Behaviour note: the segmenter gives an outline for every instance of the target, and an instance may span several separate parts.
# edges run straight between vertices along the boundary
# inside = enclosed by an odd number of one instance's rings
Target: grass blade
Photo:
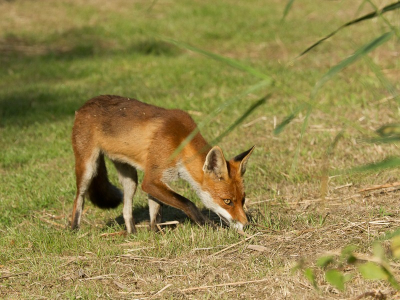
[[[161,37],[164,41],[174,45],[178,47],[198,53],[206,56],[211,58],[215,60],[226,64],[232,67],[246,72],[264,80],[268,80],[272,82],[273,81],[272,77],[257,70],[245,64],[241,63],[236,60],[226,57],[219,55],[215,53],[204,50],[188,44],[168,38]]]
[[[400,9],[400,1],[386,6],[379,11],[372,12],[363,16],[348,22],[338,28],[323,38],[319,40],[302,52],[301,53],[297,58],[304,55],[305,54],[320,44],[324,41],[336,34],[339,31],[344,28],[358,23],[366,20],[371,19],[393,10]]]
[[[311,99],[315,98],[316,94],[321,87],[334,76],[346,67],[350,65],[376,48],[389,40],[393,36],[393,32],[387,32],[355,51],[354,54],[345,59],[335,66],[330,69],[316,84],[311,94]]]
[[[382,137],[400,137],[400,124],[388,124],[383,126],[382,126],[378,129],[375,131]]]
[[[208,124],[212,119],[225,109],[243,98],[249,94],[253,93],[261,89],[271,85],[271,80],[265,80],[251,86],[240,94],[226,101],[215,109],[202,121],[197,125],[196,129],[191,132],[182,142],[173,153],[170,158],[171,159],[175,158],[186,145],[191,141],[204,125]]]
[[[281,21],[282,20],[283,22],[286,17],[288,13],[291,8],[292,4],[293,4],[294,0],[289,0],[286,6],[285,7]]]
[[[293,175],[295,171],[297,166],[298,158],[300,151],[301,143],[303,139],[308,123],[309,117],[311,113],[312,109],[312,107],[310,104],[307,108],[307,112],[303,122],[301,132],[296,149],[295,155],[292,163],[290,173],[289,175],[291,176]]]
[[[220,141],[227,135],[236,127],[241,123],[257,108],[261,105],[266,103],[265,102],[271,97],[271,94],[268,94],[251,105],[237,120],[222,133],[216,138],[211,142],[211,145],[217,144]]]
[[[365,165],[358,167],[353,168],[346,172],[347,173],[359,172],[376,171],[374,172],[385,169],[400,167],[400,157],[391,157],[378,162]]]
[[[274,130],[274,134],[277,135],[281,133],[287,125],[289,125],[294,118],[306,107],[306,104],[303,104],[299,106],[289,115],[280,123],[278,124]]]
[[[386,77],[383,73],[381,69],[374,63],[372,59],[365,55],[364,59],[370,68],[381,83],[385,88],[392,96],[395,101],[400,102],[400,95],[398,91]]]

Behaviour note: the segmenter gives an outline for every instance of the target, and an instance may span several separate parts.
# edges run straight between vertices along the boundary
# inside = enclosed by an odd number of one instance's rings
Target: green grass
[[[329,69],[387,30],[385,23],[379,19],[345,29],[300,59],[292,59],[314,42],[356,16],[359,2],[324,1],[323,5],[310,1],[294,1],[284,23],[281,19],[286,4],[281,1],[155,1],[153,5],[146,1],[51,1],[47,4],[19,0],[0,3],[0,296],[7,298],[54,298],[79,299],[149,297],[170,283],[174,285],[155,297],[186,298],[178,289],[271,277],[270,290],[258,284],[208,289],[189,294],[197,299],[259,297],[283,298],[289,290],[294,299],[319,297],[311,288],[303,292],[300,278],[290,274],[290,266],[301,257],[312,257],[320,253],[354,243],[360,251],[368,252],[373,239],[393,227],[380,228],[340,235],[336,226],[348,227],[350,222],[399,217],[395,193],[363,195],[348,199],[362,187],[398,181],[399,171],[395,169],[383,171],[342,175],[330,177],[328,200],[320,203],[320,181],[325,165],[332,172],[382,160],[387,156],[399,154],[396,144],[375,145],[362,142],[361,138],[372,137],[381,125],[398,121],[398,104],[392,100],[385,100],[390,94],[366,61],[361,60],[338,73],[320,89],[301,144],[295,171],[290,173],[306,111],[296,116],[280,135],[273,135],[274,126],[309,99],[313,87]],[[236,232],[222,228],[200,228],[190,223],[181,212],[167,208],[164,221],[179,220],[182,224],[158,234],[140,228],[137,236],[101,238],[101,234],[123,230],[121,208],[104,212],[88,204],[80,232],[74,233],[50,222],[67,226],[75,192],[74,165],[70,136],[75,112],[87,99],[102,94],[115,94],[133,97],[151,104],[190,111],[198,123],[223,103],[260,81],[257,77],[218,61],[167,43],[162,38],[171,39],[239,61],[273,78],[273,85],[245,97],[219,114],[201,130],[209,142],[222,133],[253,104],[268,93],[272,96],[219,144],[228,158],[256,145],[246,173],[246,193],[250,202],[269,201],[249,206],[254,224],[246,232],[250,234],[263,233],[215,257],[210,254],[243,240]],[[368,55],[395,88],[400,89],[398,40],[394,38]],[[135,197],[134,216],[139,223],[146,223],[148,216],[144,193],[139,189]],[[345,297],[357,296],[359,291],[376,288],[374,283],[353,281],[354,288],[341,295]],[[178,182],[173,187],[203,207],[187,184]],[[327,160],[326,152],[342,128],[345,134]],[[269,252],[250,251],[245,247],[250,243],[267,247]],[[384,15],[398,26],[398,11]],[[84,280],[89,277],[111,274],[113,279]],[[26,274],[5,279],[1,276],[26,272]],[[116,182],[116,172],[109,166],[111,179]],[[350,188],[333,189],[351,182]],[[365,5],[361,12],[368,12],[372,9]],[[327,289],[321,292],[338,297]],[[77,276],[81,269],[85,276]]]

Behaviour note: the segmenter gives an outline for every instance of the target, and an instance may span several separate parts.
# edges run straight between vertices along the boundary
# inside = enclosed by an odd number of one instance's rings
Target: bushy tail
[[[108,181],[107,171],[104,159],[104,155],[100,154],[98,158],[98,169],[89,186],[88,191],[89,198],[92,203],[97,206],[104,209],[111,208],[115,208],[121,203],[123,199],[122,192],[116,187]]]

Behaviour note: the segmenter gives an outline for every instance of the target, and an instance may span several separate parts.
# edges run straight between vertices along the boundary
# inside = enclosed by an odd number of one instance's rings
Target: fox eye
[[[232,199],[225,199],[223,200],[225,204],[229,205],[233,205],[232,201],[230,200]]]

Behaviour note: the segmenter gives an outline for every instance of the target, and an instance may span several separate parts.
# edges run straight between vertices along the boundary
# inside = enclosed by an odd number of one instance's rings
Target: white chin
[[[243,224],[239,222],[233,222],[235,223],[231,223],[230,227],[231,225],[231,227],[236,229],[237,230],[243,231]]]

